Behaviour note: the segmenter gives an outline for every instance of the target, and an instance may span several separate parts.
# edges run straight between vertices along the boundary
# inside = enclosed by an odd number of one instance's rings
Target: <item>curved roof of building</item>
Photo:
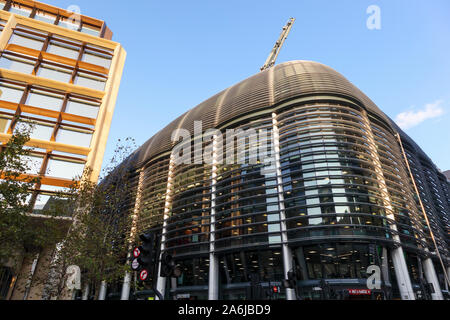
[[[186,129],[193,133],[194,121],[203,121],[203,130],[220,127],[220,125],[241,115],[278,104],[289,99],[312,94],[331,94],[348,97],[358,101],[369,111],[375,113],[389,123],[389,119],[366,95],[335,70],[323,64],[311,61],[296,60],[283,63],[267,70],[256,74],[228,88],[206,100],[177,118],[142,145],[130,158],[138,167],[159,154],[171,150],[174,145],[171,141],[171,135],[174,130],[180,128]]]

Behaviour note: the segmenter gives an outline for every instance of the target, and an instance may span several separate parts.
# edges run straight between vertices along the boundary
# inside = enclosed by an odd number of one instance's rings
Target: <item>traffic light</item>
[[[270,287],[265,290],[265,291],[267,298],[271,299],[278,296],[281,292],[281,287],[277,285],[268,286]]]
[[[131,267],[134,271],[138,271],[139,279],[144,282],[149,282],[154,279],[155,271],[155,264],[157,260],[156,256],[158,251],[158,242],[155,233],[150,232],[145,234],[140,235],[140,239],[143,241],[141,245],[133,250],[133,255],[134,259],[132,260]]]
[[[272,293],[277,294],[279,294],[281,291],[281,287],[279,286],[272,286]]]
[[[163,277],[172,277],[177,278],[181,276],[181,270],[177,267],[173,258],[168,252],[164,252],[161,257],[161,265],[160,276]]]

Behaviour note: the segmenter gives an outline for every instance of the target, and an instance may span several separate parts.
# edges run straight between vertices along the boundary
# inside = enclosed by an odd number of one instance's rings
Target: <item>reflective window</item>
[[[10,69],[11,70],[28,74],[31,74],[34,68],[35,62],[34,60],[18,57],[7,53],[3,53],[1,58],[0,59],[0,68]]]
[[[97,90],[104,91],[106,82],[105,78],[86,73],[80,72],[78,72],[74,82],[74,84],[86,87]]]
[[[28,156],[24,156],[20,158],[25,161],[28,167],[26,171],[27,174],[35,174],[35,175],[39,174],[42,164],[43,160],[43,156],[37,156],[32,155]]]
[[[93,26],[89,26],[89,25],[83,23],[81,30],[81,32],[92,35],[96,36],[100,36],[100,29]]]
[[[41,190],[56,192],[61,193],[69,193],[71,191],[70,188],[54,186],[50,185],[42,185],[41,188]]]
[[[58,25],[71,30],[78,31],[80,27],[80,21],[78,21],[75,19],[68,18],[64,17],[60,17],[60,21],[59,21]]]
[[[40,37],[22,32],[18,31],[16,31],[11,37],[9,43],[18,45],[36,50],[41,51],[42,48],[44,43],[44,39]]]
[[[56,20],[56,15],[54,15],[52,14],[38,9],[36,12],[34,19],[52,24],[54,24]]]
[[[39,194],[37,198],[32,212],[38,214],[40,210],[41,211],[42,211],[47,203],[49,201],[50,197],[49,195]]]
[[[2,100],[15,103],[19,103],[23,95],[24,91],[24,87],[6,83],[0,83],[0,89],[1,93],[0,96],[0,100]]]
[[[71,78],[72,73],[71,69],[61,67],[45,63],[42,63],[37,73],[37,76],[55,80],[63,82],[69,82]]]
[[[65,211],[63,208],[67,201],[64,197],[61,197],[52,193],[41,192],[38,196],[35,204],[33,208],[33,214],[58,214]]]
[[[63,101],[64,97],[62,94],[60,95],[41,90],[37,89],[31,89],[27,96],[27,100],[25,104],[28,105],[51,110],[56,111],[60,111]]]
[[[76,60],[78,59],[80,49],[78,46],[69,44],[55,40],[51,40],[47,49],[47,52],[53,54],[65,57]]]
[[[62,160],[55,158],[49,160],[46,174],[53,177],[63,178],[71,180],[75,178],[79,178],[83,173],[84,165],[83,163],[71,162],[67,160]]]
[[[54,128],[54,124],[50,124],[44,123],[38,122],[40,123],[37,123],[33,126],[32,131],[30,135],[30,138],[34,139],[43,140],[47,141],[50,140]]]
[[[182,271],[182,276],[177,279],[177,286],[182,286],[205,285],[208,283],[209,264],[209,260],[206,256],[202,258],[196,258],[178,261],[175,262]]]
[[[109,69],[111,65],[112,57],[109,55],[104,54],[91,50],[86,49],[84,54],[83,55],[82,61],[93,64],[101,66],[107,69]]]
[[[1,0],[0,3],[0,10],[3,9],[6,3],[6,1],[5,0]]]
[[[66,112],[69,113],[85,117],[96,119],[98,114],[99,108],[99,103],[95,103],[75,98],[70,98],[67,104],[66,108]]]
[[[330,279],[341,278],[366,278],[366,270],[369,265],[375,263],[376,257],[373,255],[381,251],[381,246],[371,251],[369,249],[370,245],[366,244],[362,245],[354,244],[319,244],[321,245],[307,246],[303,247],[304,257],[307,267],[308,275],[309,279],[317,279],[326,278]],[[303,257],[298,258],[303,259]]]
[[[0,133],[7,133],[9,127],[12,119],[10,116],[8,116],[0,114]]]
[[[61,127],[63,128],[59,129],[57,134],[56,141],[57,142],[84,147],[89,147],[92,137],[92,133],[88,131],[84,131],[80,130],[79,131],[75,131],[75,129],[69,130],[68,127]]]
[[[220,281],[224,284],[247,282],[251,281],[250,277],[255,275],[263,282],[283,280],[283,269],[282,256],[280,250],[263,250],[261,251],[237,252],[223,256],[220,260]]]
[[[23,5],[13,3],[8,11],[14,14],[18,14],[24,16],[29,17],[31,14],[32,9]]]

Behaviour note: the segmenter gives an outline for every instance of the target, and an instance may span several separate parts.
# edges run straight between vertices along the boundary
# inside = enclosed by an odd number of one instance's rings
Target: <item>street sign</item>
[[[348,289],[349,295],[371,295],[371,290],[369,289]]]
[[[146,271],[145,269],[141,271],[139,276],[141,281],[143,281],[147,280],[148,276],[148,274],[147,269]]]
[[[133,251],[133,254],[134,258],[138,258],[139,257],[141,252],[139,248],[140,247],[136,247]]]
[[[137,259],[133,259],[131,266],[134,271],[138,270],[140,266],[139,261],[138,263]]]

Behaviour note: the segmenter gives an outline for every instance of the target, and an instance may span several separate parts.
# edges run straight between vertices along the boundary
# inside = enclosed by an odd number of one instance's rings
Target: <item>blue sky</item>
[[[279,35],[281,28],[291,15],[297,19],[289,37],[278,58],[278,63],[291,60],[313,60],[326,64],[342,74],[365,93],[386,113],[395,120],[398,114],[407,132],[442,170],[450,170],[450,1],[446,0],[369,0],[292,0],[287,1],[257,0],[206,0],[150,1],[138,0],[126,2],[115,0],[43,0],[48,3],[63,8],[75,4],[79,6],[82,14],[105,20],[114,34],[113,40],[123,43],[128,55],[105,157],[105,163],[112,155],[117,139],[131,136],[140,145],[178,116],[218,92],[258,72]],[[369,30],[365,24],[370,15],[365,12],[370,5],[377,5],[381,10],[381,30]]]

